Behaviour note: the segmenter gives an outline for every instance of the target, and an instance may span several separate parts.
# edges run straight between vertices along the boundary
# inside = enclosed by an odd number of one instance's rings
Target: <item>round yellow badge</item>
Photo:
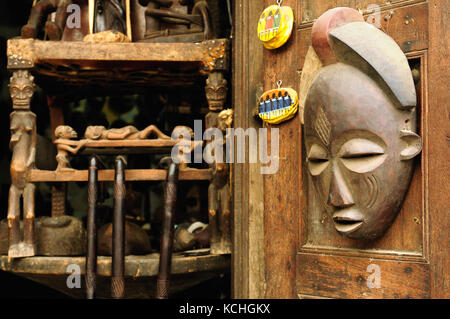
[[[266,92],[260,97],[259,102],[259,115],[261,119],[265,122],[272,124],[278,124],[282,122],[290,119],[294,117],[297,112],[298,108],[298,96],[296,91],[290,88],[278,88]]]
[[[291,8],[287,6],[273,5],[265,9],[261,15],[258,24],[258,38],[262,41],[265,48],[270,49],[275,49],[280,47],[286,43],[290,37],[293,29],[293,12]]]

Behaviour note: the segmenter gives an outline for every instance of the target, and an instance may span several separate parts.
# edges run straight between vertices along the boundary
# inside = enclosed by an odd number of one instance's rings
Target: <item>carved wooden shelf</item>
[[[30,182],[88,182],[88,170],[53,171],[49,171],[35,169],[31,171]],[[166,180],[167,170],[157,169],[129,169],[125,171],[125,181],[162,181]],[[179,180],[192,180],[190,181],[210,180],[212,176],[211,169],[190,169],[180,170],[179,175]],[[98,170],[98,181],[114,181],[114,170],[110,169],[110,170]]]
[[[90,90],[97,93],[101,90],[119,92],[130,89],[130,85],[134,91],[152,86],[156,87],[165,86],[189,86],[202,82],[207,75],[214,71],[224,71],[228,70],[229,52],[229,41],[225,39],[210,40],[198,43],[101,43],[54,41],[47,41],[28,39],[9,39],[8,44],[8,69],[33,69],[37,84],[50,94],[63,92],[68,89]]]
[[[6,256],[0,256],[0,270],[8,271],[51,287],[69,295],[80,298],[84,298],[85,257],[49,257],[39,256],[16,259],[11,259]],[[214,255],[210,254],[199,256],[186,256],[182,253],[174,253],[172,261],[172,276],[171,293],[177,292],[199,283],[217,276],[221,273],[228,273],[231,266],[231,255]],[[150,298],[155,291],[154,286],[158,272],[159,262],[159,253],[154,253],[149,255],[139,256],[125,256],[126,298]],[[98,287],[97,291],[100,298],[108,298],[110,294],[111,257],[99,256],[97,263]],[[65,283],[70,273],[67,272],[67,267],[74,264],[80,267],[82,278],[82,289],[69,289]]]
[[[113,155],[136,154],[170,154],[172,148],[176,145],[184,148],[187,147],[194,149],[203,145],[203,141],[189,141],[169,139],[162,139],[157,139],[123,140],[88,140],[81,150],[75,155],[89,155],[93,154],[102,155]],[[75,140],[64,140],[65,145],[76,147],[79,141]]]

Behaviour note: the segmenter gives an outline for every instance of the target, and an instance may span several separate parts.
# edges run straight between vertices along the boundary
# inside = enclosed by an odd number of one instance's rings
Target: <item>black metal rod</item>
[[[98,166],[96,156],[91,156],[89,164],[88,191],[88,204],[87,227],[87,239],[85,280],[86,284],[86,293],[87,299],[95,299],[96,277],[97,260],[96,229],[96,225],[95,221],[96,215],[96,208],[98,196],[98,190],[97,186],[98,180]]]
[[[125,226],[124,203],[126,192],[124,170],[125,172],[125,160],[120,156],[118,156],[115,161],[114,201],[114,209],[112,243],[112,267],[111,290],[111,294],[113,298],[123,298],[125,291],[124,279],[125,267]]]
[[[178,164],[172,162],[169,166],[167,176],[165,188],[165,203],[161,239],[159,270],[157,281],[157,287],[156,298],[161,299],[167,299],[168,297],[170,272],[171,272],[171,266],[173,245],[174,233],[174,224],[176,204],[179,166]]]

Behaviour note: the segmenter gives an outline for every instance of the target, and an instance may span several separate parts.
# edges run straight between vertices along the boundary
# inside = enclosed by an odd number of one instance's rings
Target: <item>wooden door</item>
[[[443,0],[426,1],[414,0],[383,1],[379,0],[284,0],[283,4],[292,7],[296,18],[292,37],[284,47],[273,51],[264,50],[256,35],[257,18],[264,8],[276,1],[247,1],[235,0],[234,70],[233,74],[235,125],[243,128],[263,126],[254,118],[256,103],[260,93],[275,87],[277,80],[299,91],[301,74],[307,51],[311,44],[311,29],[315,20],[328,9],[340,6],[347,6],[360,10],[368,21],[379,22],[382,30],[394,39],[406,55],[416,75],[420,134],[423,142],[422,154],[416,160],[413,179],[401,210],[386,234],[377,240],[360,242],[344,238],[334,230],[330,218],[314,206],[314,193],[308,190],[311,182],[304,167],[305,161],[301,122],[298,116],[280,126],[279,171],[273,175],[259,175],[259,164],[234,164],[235,219],[234,224],[234,296],[256,298],[448,298],[449,196],[450,184],[449,173],[450,114],[448,105],[449,95],[447,87],[450,79],[448,68],[449,28],[448,3]],[[376,20],[377,11],[380,19]]]

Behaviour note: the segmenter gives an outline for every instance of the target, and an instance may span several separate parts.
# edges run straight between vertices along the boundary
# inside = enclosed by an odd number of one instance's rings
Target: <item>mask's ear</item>
[[[405,130],[401,130],[400,135],[400,137],[405,144],[406,145],[403,149],[400,154],[400,159],[403,160],[409,160],[413,158],[419,154],[421,152],[422,148],[422,144],[421,137],[415,133],[411,131]]]

